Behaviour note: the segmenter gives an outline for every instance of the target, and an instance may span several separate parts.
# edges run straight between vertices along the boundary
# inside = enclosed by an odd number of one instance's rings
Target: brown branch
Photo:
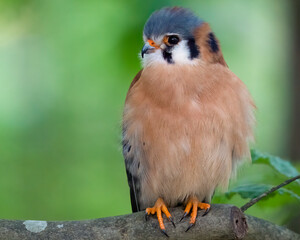
[[[259,201],[263,198],[277,190],[282,187],[300,178],[300,175],[294,177],[290,179],[289,179],[282,183],[277,186],[274,187],[257,197],[255,198],[254,198],[240,208],[243,212],[245,211],[253,205]]]
[[[62,239],[66,240],[81,239],[97,240],[104,239],[128,239],[132,240],[141,239],[148,239],[152,240],[157,239],[161,239],[166,240],[167,238],[159,231],[157,219],[152,216],[147,223],[144,217],[144,212],[139,212],[133,214],[99,219],[79,221],[70,221],[52,222],[40,221],[0,220],[0,240],[38,240],[58,240]],[[182,222],[178,222],[183,213],[183,209],[179,207],[170,210],[176,224],[176,229],[165,218],[166,229],[171,239],[203,239],[243,239],[247,240],[258,239],[300,239],[299,235],[283,227],[278,226],[264,220],[249,216],[245,216],[240,209],[234,206],[217,204],[212,206],[211,210],[205,217],[201,217],[204,211],[199,211],[199,215],[195,226],[187,232],[184,232],[189,224],[189,217],[185,218]]]

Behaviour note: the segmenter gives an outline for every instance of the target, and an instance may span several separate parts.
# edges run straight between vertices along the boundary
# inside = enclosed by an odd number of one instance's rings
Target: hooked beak
[[[141,53],[142,59],[144,56],[144,54],[147,54],[154,51],[156,48],[152,46],[151,47],[149,43],[145,43],[145,44],[142,49]]]

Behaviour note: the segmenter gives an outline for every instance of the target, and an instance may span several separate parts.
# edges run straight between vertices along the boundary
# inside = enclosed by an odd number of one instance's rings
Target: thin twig
[[[300,175],[299,175],[287,180],[279,185],[272,188],[259,196],[255,198],[254,198],[240,208],[243,212],[245,211],[253,205],[259,201],[263,198],[275,191],[284,186],[300,178]]]

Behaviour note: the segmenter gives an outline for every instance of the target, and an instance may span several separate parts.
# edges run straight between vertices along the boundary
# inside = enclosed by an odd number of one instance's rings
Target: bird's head
[[[226,65],[221,52],[218,41],[215,36],[211,31],[209,25],[199,18],[191,11],[187,9],[179,7],[174,7],[170,8],[164,8],[153,13],[149,18],[144,26],[143,37],[145,43],[142,49],[141,54],[143,65],[146,67],[154,63],[171,64],[196,64],[199,59],[209,62],[218,62],[224,65]]]

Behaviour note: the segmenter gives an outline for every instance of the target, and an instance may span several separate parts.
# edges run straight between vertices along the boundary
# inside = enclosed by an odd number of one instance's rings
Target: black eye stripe
[[[200,53],[199,50],[198,46],[197,46],[194,38],[190,38],[189,40],[188,38],[188,42],[187,44],[189,48],[190,52],[190,59],[193,59],[198,57]]]
[[[163,54],[163,58],[170,64],[174,63],[173,59],[172,58],[172,52],[171,54],[170,49],[166,49],[161,53]]]

